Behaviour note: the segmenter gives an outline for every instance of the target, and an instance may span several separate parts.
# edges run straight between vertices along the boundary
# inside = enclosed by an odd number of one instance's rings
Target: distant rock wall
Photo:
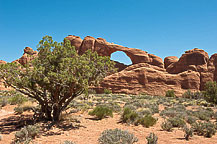
[[[207,81],[217,81],[217,53],[213,55],[209,58],[208,54],[203,50],[197,48],[187,51],[179,58],[173,56],[169,56],[164,59],[164,61],[159,57],[139,49],[125,47],[123,46],[107,42],[104,38],[96,38],[89,36],[85,37],[83,40],[77,36],[70,35],[66,37],[76,49],[81,56],[86,50],[96,51],[99,55],[104,56],[111,56],[111,54],[117,51],[121,51],[125,53],[132,61],[132,65],[128,66],[118,62],[116,62],[116,66],[119,71],[104,78],[99,87],[95,88],[98,93],[103,92],[104,89],[111,89],[113,93],[121,93],[134,94],[145,93],[153,95],[165,95],[165,91],[172,89],[175,91],[176,95],[181,96],[185,91],[189,89],[193,91],[199,91],[204,89],[204,86]],[[24,48],[24,53],[22,57],[14,62],[18,62],[23,65],[37,56],[37,52],[28,47]],[[6,62],[0,61],[1,64]],[[32,57],[27,56],[31,55]]]

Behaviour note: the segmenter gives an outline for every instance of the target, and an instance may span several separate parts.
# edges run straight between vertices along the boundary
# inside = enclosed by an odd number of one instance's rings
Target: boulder
[[[8,62],[1,60],[0,59],[0,64],[6,64]]]
[[[169,56],[165,58],[164,59],[164,63],[165,69],[171,64],[172,64],[178,61],[180,59],[178,57],[174,56]]]
[[[176,74],[189,70],[189,68],[195,71],[202,72],[208,71],[207,70],[207,63],[209,59],[208,53],[203,50],[195,48],[195,49],[190,50],[185,52],[178,61],[171,64],[166,68],[167,72],[172,74]],[[194,68],[191,66],[195,66]]]
[[[79,37],[79,36],[69,35],[65,38],[68,39],[71,43],[71,45],[75,46],[75,49],[78,50],[79,49],[81,45],[83,40]]]

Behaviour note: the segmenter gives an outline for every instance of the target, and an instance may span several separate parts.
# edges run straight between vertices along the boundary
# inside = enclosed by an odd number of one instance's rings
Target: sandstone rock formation
[[[20,58],[12,62],[17,62],[23,65],[25,65],[26,64],[37,56],[38,52],[33,50],[33,49],[29,47],[25,47],[23,56]]]
[[[79,54],[83,54],[85,51],[89,49],[93,51],[96,51],[99,55],[104,56],[111,56],[111,54],[117,51],[121,51],[125,53],[131,59],[132,63],[132,64],[143,63],[147,63],[163,68],[164,66],[163,60],[159,57],[152,54],[148,54],[148,53],[139,49],[131,48],[124,47],[119,45],[107,42],[106,40],[102,38],[98,38],[96,39],[90,36],[86,36],[88,37],[85,37],[81,44],[80,48],[78,48],[78,52]],[[69,39],[71,42],[71,37],[73,36],[69,36],[65,38]],[[74,44],[73,42],[72,45]]]
[[[121,93],[134,94],[145,93],[153,95],[164,95],[167,90],[173,89],[177,96],[181,96],[185,91],[189,89],[195,91],[203,90],[204,86],[207,81],[217,81],[217,53],[213,55],[209,58],[208,54],[203,50],[197,48],[187,51],[179,58],[172,56],[167,57],[163,60],[159,57],[139,49],[131,48],[126,47],[112,43],[107,42],[104,38],[96,38],[89,36],[85,37],[83,40],[77,36],[70,35],[66,37],[76,49],[81,56],[87,50],[96,51],[99,55],[104,56],[111,56],[111,54],[117,51],[121,51],[125,53],[132,61],[132,65],[128,66],[118,62],[115,62],[119,71],[104,78],[104,81],[99,85],[101,86],[95,88],[97,92],[103,92],[104,89],[111,89],[113,93]],[[24,48],[24,53],[22,57],[14,62],[17,62],[23,65],[37,56],[37,52],[28,47]],[[0,61],[1,64],[6,62]]]

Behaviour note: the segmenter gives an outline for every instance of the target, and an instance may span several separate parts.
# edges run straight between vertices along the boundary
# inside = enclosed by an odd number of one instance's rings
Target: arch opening
[[[121,63],[128,66],[129,65],[133,64],[132,63],[131,59],[123,52],[121,51],[117,51],[111,54],[111,60]]]

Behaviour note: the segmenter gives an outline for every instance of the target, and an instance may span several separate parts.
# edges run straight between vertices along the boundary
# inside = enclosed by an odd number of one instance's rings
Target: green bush
[[[207,109],[201,108],[197,109],[199,110],[193,112],[193,115],[197,117],[201,120],[204,120],[209,121],[214,115],[214,111],[210,108],[205,108]]]
[[[29,100],[24,96],[21,94],[16,94],[14,95],[8,99],[8,102],[12,105],[21,104]]]
[[[184,133],[185,132],[184,136],[186,140],[190,140],[188,139],[193,136],[193,129],[192,128],[188,128],[186,125],[183,129]]]
[[[173,124],[172,126],[171,122],[167,121],[164,121],[161,125],[162,130],[170,132],[173,131]]]
[[[108,130],[106,130],[102,132],[100,138],[99,136],[98,142],[101,144],[132,144],[136,142],[138,142],[138,138],[136,137],[132,134],[127,131],[125,131],[118,129],[113,129],[115,130],[110,129]]]
[[[121,117],[121,121],[124,123],[134,123],[135,120],[138,119],[139,115],[134,111],[129,108],[130,107],[126,107],[125,106],[124,111]]]
[[[172,117],[174,118],[169,118],[168,120],[172,125],[174,127],[184,127],[186,124],[184,120],[182,118],[178,117]]]
[[[186,123],[193,124],[197,119],[197,118],[193,116],[187,116],[186,121],[188,122]]]
[[[8,103],[8,102],[7,98],[1,98],[0,101],[0,107],[3,107],[7,105]]]
[[[156,125],[157,119],[154,118],[150,115],[146,115],[146,116],[139,118],[136,120],[135,125],[141,124],[143,126],[147,128],[149,128],[149,127],[154,125],[155,123]]]
[[[197,135],[201,136],[203,135],[204,137],[211,138],[214,134],[215,136],[216,131],[215,126],[213,123],[209,122],[202,122],[204,123],[200,122],[196,122],[193,124],[192,125],[194,132],[196,132]]]
[[[27,144],[38,135],[39,135],[39,126],[37,125],[29,125],[24,127],[21,129],[21,130],[15,133],[15,143],[23,143]]]
[[[174,90],[168,90],[167,92],[166,90],[166,95],[164,96],[169,97],[176,97],[175,94]]]
[[[149,136],[146,137],[147,141],[147,144],[157,144],[158,139],[157,135],[153,134],[155,133],[150,133]]]
[[[112,94],[112,90],[106,89],[104,89],[104,93],[107,94]]]
[[[217,85],[215,81],[213,82],[209,81],[211,82],[207,82],[205,85],[205,90],[203,94],[204,94],[205,101],[206,100],[209,102],[217,104]]]
[[[93,110],[88,113],[88,114],[92,116],[96,116],[96,118],[101,119],[102,119],[108,116],[113,117],[113,112],[109,107],[100,105],[98,106],[96,106]]]

